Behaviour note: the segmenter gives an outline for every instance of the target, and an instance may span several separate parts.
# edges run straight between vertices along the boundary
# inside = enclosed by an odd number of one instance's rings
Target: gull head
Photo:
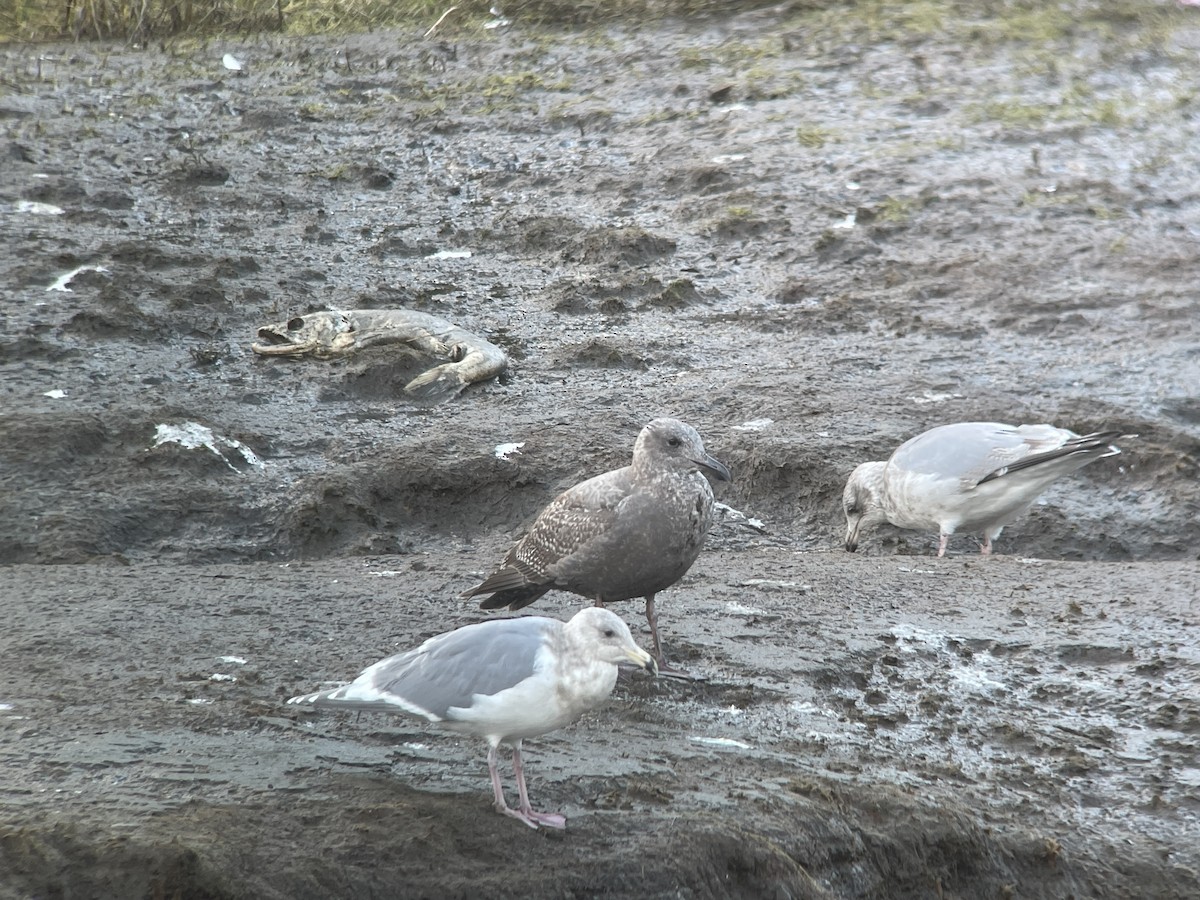
[[[707,453],[700,435],[692,426],[673,418],[657,418],[649,423],[640,433],[634,447],[634,466],[642,461],[674,470],[701,471],[720,481],[732,481],[732,476],[729,469],[721,462]]]
[[[847,525],[845,547],[847,551],[854,552],[857,548],[860,537],[887,520],[882,504],[884,462],[867,462],[859,465],[851,474],[844,489],[842,503]]]
[[[629,663],[657,675],[657,663],[651,655],[636,644],[626,623],[614,613],[603,607],[587,607],[579,612],[567,623],[566,630],[574,644],[585,649],[587,656],[612,664]]]

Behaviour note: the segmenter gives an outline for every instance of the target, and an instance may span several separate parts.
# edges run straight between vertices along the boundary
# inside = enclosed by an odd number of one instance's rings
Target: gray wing
[[[1018,462],[1034,453],[1053,450],[1076,436],[1072,432],[1046,425],[1016,427],[1001,423],[973,422],[939,426],[914,437],[899,447],[887,464],[903,471],[958,480],[969,486],[979,483],[997,470]]]
[[[521,617],[510,619],[497,619],[466,626],[430,639],[418,648],[383,660],[366,669],[354,682],[341,688],[296,698],[289,702],[309,702],[319,707],[397,712],[405,712],[434,721],[445,720],[450,707],[469,708],[475,695],[493,695],[509,688],[534,674],[537,655],[546,642],[550,629],[563,627],[557,620],[540,617]]]
[[[1106,431],[1076,437],[1071,432],[1064,432],[1071,436],[1057,446],[1037,452],[1032,452],[1020,459],[994,470],[980,480],[980,484],[1009,475],[1019,476],[1025,471],[1035,471],[1039,473],[1037,477],[1054,477],[1074,471],[1095,460],[1119,454],[1120,450],[1109,442],[1124,436],[1121,431]]]

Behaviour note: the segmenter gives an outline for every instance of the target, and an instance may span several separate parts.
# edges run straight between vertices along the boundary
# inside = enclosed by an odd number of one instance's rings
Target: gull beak
[[[657,663],[653,657],[641,648],[635,645],[632,649],[626,651],[627,658],[636,666],[650,671],[656,678],[658,674],[658,668]]]
[[[732,482],[732,475],[729,469],[721,462],[708,454],[698,459],[693,459],[692,462],[710,474],[719,481]]]
[[[857,548],[859,532],[862,521],[862,517],[857,517],[848,523],[847,534],[845,544],[845,549],[850,552],[855,552]]]

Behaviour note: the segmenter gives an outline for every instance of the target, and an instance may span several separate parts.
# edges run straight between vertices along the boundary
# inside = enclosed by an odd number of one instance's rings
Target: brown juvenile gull
[[[553,618],[535,616],[487,620],[432,637],[419,647],[373,664],[349,685],[289,699],[289,704],[311,704],[319,708],[400,713],[420,717],[451,731],[481,736],[489,742],[488,764],[497,811],[533,826],[566,827],[563,815],[534,811],[529,802],[521,755],[522,740],[566,726],[607,699],[617,680],[617,662],[630,662],[656,673],[655,660],[635,643],[625,622],[608,610],[587,607],[565,623]],[[513,747],[513,766],[520,802],[516,809],[508,807],[501,785],[497,762],[499,743],[508,741]]]
[[[669,417],[651,421],[638,435],[630,465],[593,477],[563,492],[539,514],[527,535],[508,552],[501,567],[482,583],[462,594],[462,598],[491,593],[480,605],[485,609],[521,609],[553,589],[570,591],[593,600],[598,605],[642,597],[661,674],[692,677],[667,665],[658,633],[655,594],[673,584],[687,572],[699,554],[713,518],[713,493],[703,471],[724,482],[732,479],[727,467],[707,453],[695,428]]]
[[[904,529],[940,530],[939,557],[944,556],[950,535],[960,530],[983,533],[982,554],[988,554],[1004,527],[1026,512],[1051,482],[1098,459],[1118,454],[1120,450],[1108,442],[1123,436],[1118,430],[1081,435],[1047,424],[1014,426],[1000,423],[972,422],[937,426],[903,443],[887,460],[861,463],[850,476],[843,493],[843,507],[847,522],[846,549],[854,552],[861,536],[884,521]]]

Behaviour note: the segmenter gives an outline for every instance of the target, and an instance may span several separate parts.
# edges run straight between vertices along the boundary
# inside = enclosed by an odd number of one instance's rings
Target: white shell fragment
[[[713,509],[721,516],[722,520],[730,524],[744,525],[760,532],[766,532],[767,526],[760,518],[748,516],[741,511],[721,502],[716,502]]]
[[[206,448],[219,457],[232,470],[241,473],[229,460],[219,447],[223,447],[237,451],[249,465],[261,469],[265,467],[265,463],[248,447],[239,441],[214,434],[210,428],[194,422],[187,422],[176,425],[161,424],[156,427],[155,443],[151,449],[170,443],[175,443],[186,449]]]
[[[47,287],[45,291],[52,292],[61,292],[68,293],[73,290],[68,286],[76,276],[85,272],[92,271],[99,273],[108,273],[108,269],[99,265],[82,265],[58,277],[56,281]]]
[[[920,396],[913,395],[906,398],[915,405],[939,404],[952,399],[960,399],[962,395],[951,392],[940,392],[926,389]]]
[[[492,6],[489,10],[490,14],[496,18],[484,24],[483,27],[489,30],[506,27],[511,24],[511,20],[505,17],[501,11],[497,6]]]
[[[16,201],[16,211],[19,213],[48,216],[64,215],[64,209],[55,205],[42,202],[23,200]]]
[[[739,749],[748,750],[752,749],[751,745],[735,739],[698,736],[691,736],[690,740],[695,743],[725,749]]]
[[[762,431],[774,424],[774,420],[770,418],[761,418],[748,421],[740,425],[736,425],[732,426],[732,430],[739,431]]]
[[[497,459],[503,460],[507,460],[512,456],[520,453],[521,448],[525,447],[525,441],[513,443],[503,443],[496,446],[494,450],[494,454]]]

